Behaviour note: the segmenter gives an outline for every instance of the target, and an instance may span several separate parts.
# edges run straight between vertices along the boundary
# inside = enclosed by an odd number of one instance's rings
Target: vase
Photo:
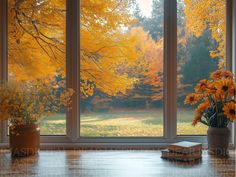
[[[209,127],[207,132],[208,148],[208,153],[212,155],[223,156],[227,156],[228,154],[228,149],[230,138],[230,131],[228,127],[224,128]]]
[[[39,154],[38,153],[40,142],[40,133],[38,125],[34,124],[30,124],[28,125],[20,125],[12,127],[10,127],[10,133],[9,131],[10,139],[10,147],[12,155],[13,156],[27,156]]]

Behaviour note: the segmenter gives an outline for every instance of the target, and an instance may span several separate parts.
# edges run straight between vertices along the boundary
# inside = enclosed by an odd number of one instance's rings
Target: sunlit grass
[[[155,110],[157,111],[151,110],[153,111],[122,111],[103,113],[99,113],[81,114],[81,136],[100,136],[98,137],[117,136],[163,136],[163,121],[162,119],[163,115],[161,111]]]
[[[81,128],[80,132],[81,136],[88,137],[103,137],[142,136],[163,136],[163,115],[162,111],[158,110],[149,110],[147,111],[122,111],[113,112],[93,113],[81,114]],[[178,119],[177,130],[179,135],[184,134],[206,134],[207,127],[203,125],[199,125],[195,127],[192,126],[191,123],[194,113],[193,111],[185,110],[178,110]],[[65,115],[59,114],[45,119],[41,124],[40,129],[42,135],[66,135],[66,121]]]
[[[66,133],[66,115],[64,114],[56,114],[58,115],[51,116],[47,118],[44,118],[42,122],[40,124],[40,131],[41,135],[65,135]]]
[[[177,122],[178,120],[177,127],[177,134],[180,135],[205,135],[207,132],[208,127],[200,123],[198,123],[195,127],[191,125],[194,114],[194,110],[190,110],[178,109],[177,116]]]

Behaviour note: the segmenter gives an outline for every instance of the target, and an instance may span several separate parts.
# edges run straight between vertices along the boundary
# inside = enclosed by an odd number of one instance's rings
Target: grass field
[[[154,110],[150,110],[148,111],[130,111],[120,112],[122,111],[103,113],[89,113],[81,115],[81,136],[89,136],[93,137],[96,136],[100,137],[135,136],[163,136],[163,116],[162,111]],[[194,113],[193,111],[180,110],[178,113],[178,117],[177,130],[179,135],[184,134],[206,134],[207,128],[206,126],[200,124],[195,127],[192,126],[191,123]],[[65,115],[59,114],[45,119],[41,124],[40,129],[42,135],[62,135],[66,134],[66,126]]]

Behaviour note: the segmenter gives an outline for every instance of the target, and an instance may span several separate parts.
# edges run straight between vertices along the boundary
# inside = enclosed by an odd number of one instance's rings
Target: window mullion
[[[232,1],[228,0],[227,2],[226,0],[226,61],[227,69],[231,70],[231,72],[233,68],[232,67],[232,60],[233,62],[232,57],[232,25],[233,23],[232,18],[233,20],[232,13]]]
[[[72,141],[76,141],[79,136],[79,82],[79,48],[80,50],[79,43],[79,16],[80,2],[79,0],[71,1],[72,0],[67,0],[67,74],[66,72],[67,78],[67,83],[68,87],[72,88],[75,92],[73,96],[72,103],[72,109],[69,110],[67,114],[67,135],[71,140]]]
[[[232,29],[233,31],[232,25],[233,23],[232,18],[233,20],[232,13],[232,2],[233,1],[230,0],[226,1],[226,68],[231,71],[233,71],[232,63],[233,65],[232,54],[233,54],[232,51],[233,51],[232,48]],[[233,127],[231,123],[229,126],[229,127],[231,131],[231,134],[233,131]],[[233,143],[233,136],[231,136],[231,140]]]
[[[0,32],[0,78],[1,82],[7,80],[7,0],[1,0],[0,3],[0,27],[1,25]],[[4,122],[0,122],[0,142],[6,142],[7,140],[7,123],[6,121]]]
[[[165,25],[164,44],[164,49],[165,71],[165,103],[164,120],[165,124],[164,129],[164,134],[167,141],[173,141],[173,140],[176,136],[177,125],[176,114],[176,101],[177,69],[177,63],[176,59],[177,47],[177,1],[175,0],[165,0],[165,10],[164,16],[165,20],[164,25]]]

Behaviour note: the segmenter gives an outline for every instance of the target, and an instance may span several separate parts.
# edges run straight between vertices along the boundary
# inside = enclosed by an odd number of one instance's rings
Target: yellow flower
[[[44,79],[40,80],[38,79],[34,81],[10,81],[6,83],[0,84],[0,120],[5,120],[9,119],[10,123],[15,125],[24,124],[34,123],[39,121],[43,116],[47,116],[49,112],[50,113],[57,113],[62,107],[66,107],[70,106],[71,101],[71,97],[73,93],[73,89],[65,89],[61,92],[56,94],[53,88],[58,88],[58,84],[54,84],[54,82],[44,82]],[[61,95],[65,95],[62,98]]]
[[[59,87],[59,85],[54,85],[53,87],[54,89],[58,89]]]
[[[224,94],[228,93],[231,89],[233,86],[234,88],[234,84],[233,80],[227,79],[221,79],[215,83],[215,87],[216,87],[218,93],[220,94]]]
[[[228,79],[233,79],[233,75],[230,71],[224,70],[218,70],[216,71],[211,74],[211,78],[214,80],[218,80],[223,78]]]
[[[196,94],[192,93],[188,95],[187,95],[185,100],[184,103],[187,104],[193,105],[197,103],[199,100],[199,96]]]
[[[236,104],[234,102],[230,102],[230,103],[225,104],[223,108],[224,114],[228,117],[226,118],[230,119],[230,121],[232,121],[236,119]]]
[[[202,80],[196,85],[195,90],[196,93],[200,93],[206,91],[206,90],[208,87],[210,83],[210,81],[208,81],[205,79],[203,80]]]

